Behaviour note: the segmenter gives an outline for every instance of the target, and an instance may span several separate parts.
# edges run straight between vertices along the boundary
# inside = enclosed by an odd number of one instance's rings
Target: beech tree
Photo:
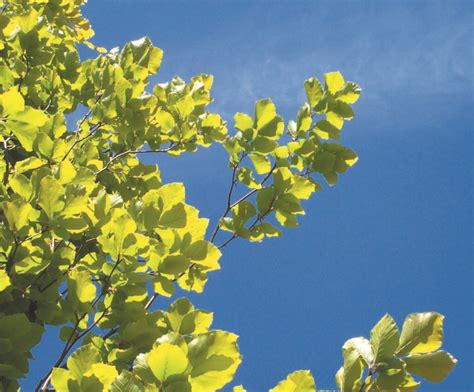
[[[358,100],[361,90],[354,82],[347,82],[338,71],[324,74],[324,84],[314,77],[304,81],[307,98],[293,119],[285,123],[269,98],[257,101],[254,114],[236,113],[231,133],[220,115],[208,111],[213,76],[201,74],[186,82],[177,77],[167,83],[151,86],[148,79],[159,70],[163,54],[147,37],[108,51],[89,42],[94,32],[79,10],[85,0],[0,0],[0,128],[2,156],[0,170],[0,391],[18,391],[18,380],[26,376],[32,348],[41,343],[45,328],[59,325],[63,348],[58,357],[39,358],[51,367],[38,381],[36,391],[216,391],[230,383],[241,361],[236,334],[211,328],[213,314],[196,308],[185,298],[176,299],[167,309],[159,310],[153,304],[157,297],[174,297],[176,288],[201,293],[211,272],[220,268],[221,251],[235,239],[258,242],[281,235],[281,228],[298,226],[297,216],[305,214],[301,203],[321,188],[321,180],[332,186],[358,160],[355,152],[339,143],[343,124],[354,117],[352,105]],[[443,316],[434,312],[411,314],[406,318],[400,333],[393,318],[386,314],[373,328],[368,339],[359,336],[343,344],[343,365],[336,375],[336,382],[341,391],[414,391],[419,385],[418,376],[431,382],[442,382],[457,361],[441,348]],[[144,154],[184,155],[217,143],[228,152],[230,185],[220,221],[210,224],[195,207],[186,203],[183,183],[163,183],[157,165],[145,165],[139,158]],[[270,391],[316,391],[315,382],[309,371],[296,371]],[[80,61],[78,46],[87,45],[96,58]],[[233,391],[244,391],[243,386],[234,386]],[[70,121],[73,112],[80,121]]]

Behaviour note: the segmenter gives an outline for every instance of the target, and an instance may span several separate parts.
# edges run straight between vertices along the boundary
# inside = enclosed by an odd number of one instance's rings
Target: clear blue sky
[[[96,30],[95,43],[110,48],[147,35],[165,52],[163,67],[153,82],[168,81],[175,73],[186,79],[201,72],[215,75],[213,110],[220,112],[231,125],[234,111],[252,112],[255,100],[271,96],[286,120],[292,119],[304,98],[303,79],[337,69],[363,87],[363,96],[356,106],[356,118],[345,126],[343,141],[358,151],[360,162],[332,189],[327,188],[305,205],[307,213],[298,229],[285,232],[282,238],[258,244],[235,242],[223,252],[222,270],[212,274],[204,294],[192,298],[196,305],[216,313],[214,327],[237,332],[244,361],[238,371],[235,384],[243,383],[250,391],[265,391],[295,369],[311,369],[320,389],[334,389],[334,374],[341,364],[341,345],[351,337],[369,334],[371,326],[387,311],[401,324],[406,313],[435,310],[445,314],[445,346],[460,362],[446,382],[436,387],[426,383],[420,391],[469,391],[473,389],[473,273],[472,224],[473,38],[473,3],[469,1],[177,1],[94,0],[83,9]],[[177,160],[158,157],[164,180],[185,182],[188,201],[214,220],[222,211],[230,174],[226,168],[226,155],[218,148],[202,151]],[[48,365],[52,346],[36,349],[33,374]],[[36,376],[24,381],[27,392]],[[51,343],[57,338],[50,332]]]

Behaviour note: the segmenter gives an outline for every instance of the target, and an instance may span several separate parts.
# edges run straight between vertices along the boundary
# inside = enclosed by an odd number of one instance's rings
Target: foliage
[[[201,74],[186,82],[177,77],[167,83],[150,86],[149,78],[159,70],[163,53],[146,38],[130,42],[121,49],[106,50],[89,42],[94,32],[79,11],[84,0],[0,0],[0,128],[2,156],[0,172],[0,390],[17,391],[17,380],[27,375],[31,352],[48,326],[59,326],[64,348],[56,360],[49,358],[51,369],[38,384],[37,390],[78,391],[214,391],[229,383],[241,361],[236,334],[211,329],[212,313],[196,309],[186,298],[176,299],[165,312],[152,307],[157,296],[173,297],[177,286],[186,291],[203,292],[209,273],[220,268],[221,249],[238,237],[254,242],[281,235],[280,228],[297,226],[297,216],[305,214],[301,203],[322,187],[316,180],[319,174],[330,186],[358,160],[354,152],[338,142],[344,122],[353,119],[352,105],[360,96],[360,88],[337,72],[326,73],[324,86],[314,77],[304,83],[308,101],[301,106],[294,121],[284,122],[270,99],[257,101],[254,116],[238,113],[234,117],[235,134],[228,135],[227,124],[219,115],[208,111],[213,76]],[[442,317],[434,313],[409,316],[400,337],[388,315],[373,329],[371,342],[360,339],[344,345],[344,369],[338,373],[338,382],[344,391],[359,385],[364,367],[370,370],[364,385],[384,388],[381,380],[408,380],[410,372],[437,383],[451,370],[454,359],[439,349]],[[228,152],[231,182],[222,217],[213,230],[208,231],[208,220],[199,216],[199,210],[186,203],[184,186],[180,183],[162,184],[159,168],[139,161],[142,154],[167,154],[176,156],[218,143]],[[308,371],[298,371],[279,384],[273,391],[315,391],[314,382]],[[81,62],[78,49],[82,44],[97,56]]]
[[[443,334],[443,316],[434,312],[425,313],[414,313],[406,316],[401,335],[393,318],[387,314],[374,326],[371,332],[370,341],[363,337],[359,337],[348,340],[343,347],[343,354],[344,364],[336,375],[336,383],[342,392],[363,391],[415,391],[421,383],[414,379],[412,375],[421,377],[433,383],[441,382],[450,372],[457,361],[448,352],[438,349],[442,346]],[[365,370],[367,370],[367,377],[362,382]]]

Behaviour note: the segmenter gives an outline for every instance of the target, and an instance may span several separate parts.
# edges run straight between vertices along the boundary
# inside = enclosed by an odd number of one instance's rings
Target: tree
[[[17,380],[27,375],[31,349],[39,343],[47,326],[61,326],[59,337],[65,343],[59,358],[46,358],[52,368],[38,383],[37,391],[214,391],[229,383],[241,361],[236,334],[211,329],[212,313],[194,308],[187,298],[176,299],[167,310],[154,310],[153,303],[158,296],[173,297],[176,286],[188,291],[203,292],[209,273],[220,268],[221,250],[237,238],[256,242],[281,235],[280,227],[297,227],[297,216],[305,213],[300,203],[322,188],[315,179],[319,174],[330,186],[358,160],[355,152],[338,143],[343,123],[353,118],[352,104],[359,98],[360,88],[337,72],[326,73],[323,86],[315,77],[304,81],[308,101],[300,107],[295,120],[285,124],[269,98],[256,102],[254,116],[238,113],[234,116],[236,133],[228,134],[227,124],[218,114],[207,112],[213,76],[200,74],[186,83],[178,77],[165,84],[149,85],[149,77],[159,70],[163,52],[146,37],[109,51],[91,44],[92,30],[79,11],[84,0],[13,0],[0,3],[0,133],[2,138],[0,232],[0,390],[17,391]],[[454,366],[455,358],[441,349],[443,316],[434,312],[408,315],[400,334],[392,317],[385,315],[372,330],[370,340],[361,337],[348,340],[343,347],[343,366],[335,377],[341,391],[397,390],[412,391],[419,385],[410,374],[435,382],[443,380]],[[229,153],[230,185],[221,220],[209,231],[208,220],[199,216],[199,211],[186,203],[183,183],[162,184],[158,166],[144,164],[139,158],[143,154],[170,154],[176,156],[218,143]],[[308,371],[297,371],[271,391],[315,391],[314,380]],[[95,59],[80,61],[77,46],[84,45],[99,53]],[[76,125],[71,127],[71,113],[80,114]]]

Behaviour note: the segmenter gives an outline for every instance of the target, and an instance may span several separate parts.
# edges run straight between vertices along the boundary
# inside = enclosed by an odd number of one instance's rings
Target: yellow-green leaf
[[[163,343],[156,347],[148,354],[147,361],[154,376],[163,383],[168,377],[184,373],[188,366],[188,359],[185,353],[177,346],[167,343]]]
[[[271,169],[271,165],[270,161],[265,155],[257,153],[251,153],[249,156],[255,168],[256,172],[260,175],[268,173]]]
[[[32,206],[28,203],[22,199],[17,199],[11,202],[3,202],[3,211],[6,218],[8,222],[10,229],[14,231],[18,231],[25,227],[29,221],[30,213],[32,210]]]
[[[46,214],[50,219],[54,217],[55,214],[63,209],[65,204],[63,200],[64,193],[64,189],[60,183],[54,178],[50,176],[47,176],[42,179],[40,183],[39,199],[38,203],[42,208]]]
[[[68,277],[69,294],[74,296],[81,303],[87,303],[91,301],[95,298],[96,292],[96,286],[92,283],[90,273],[84,270],[79,271],[77,270],[73,270],[69,272]]]
[[[191,377],[191,381],[193,388],[193,392],[208,392],[218,390],[231,381],[241,361],[237,345],[237,336],[227,332],[215,330],[202,334],[193,339],[189,344],[189,358],[192,365]]]
[[[425,313],[413,313],[407,316],[404,322],[397,354],[418,353],[425,353],[437,350],[441,347],[443,339],[443,324],[444,316],[435,312],[427,312]]]
[[[277,386],[271,389],[270,392],[315,392],[316,388],[314,379],[311,374],[309,370],[300,370],[292,373],[284,380],[280,382]]]
[[[315,107],[319,102],[323,95],[323,89],[318,79],[314,77],[313,77],[306,80],[305,80],[304,84],[304,88],[305,88],[308,101],[311,107]]]
[[[11,284],[10,278],[5,270],[1,269],[3,270],[0,270],[0,293],[6,290]]]
[[[399,339],[400,335],[396,324],[392,317],[389,314],[385,314],[374,327],[371,332],[370,342],[373,349],[375,363],[391,357],[395,352],[399,344]]]
[[[325,81],[327,90],[332,94],[334,94],[341,90],[344,85],[345,85],[345,81],[341,73],[337,71],[333,72],[327,73],[325,75]]]
[[[434,383],[438,383],[442,381],[447,377],[454,367],[457,361],[453,356],[445,351],[441,350],[436,352],[420,354],[413,354],[403,359],[406,364],[406,368],[409,372],[424,378],[429,381]]]
[[[0,102],[2,106],[3,111],[2,116],[7,116],[12,113],[24,111],[25,107],[25,103],[22,95],[18,91],[17,87],[12,87],[0,96]]]
[[[36,169],[45,165],[48,163],[46,160],[43,160],[36,157],[31,157],[24,160],[17,162],[15,166],[15,170],[17,174],[23,173],[32,170]]]

